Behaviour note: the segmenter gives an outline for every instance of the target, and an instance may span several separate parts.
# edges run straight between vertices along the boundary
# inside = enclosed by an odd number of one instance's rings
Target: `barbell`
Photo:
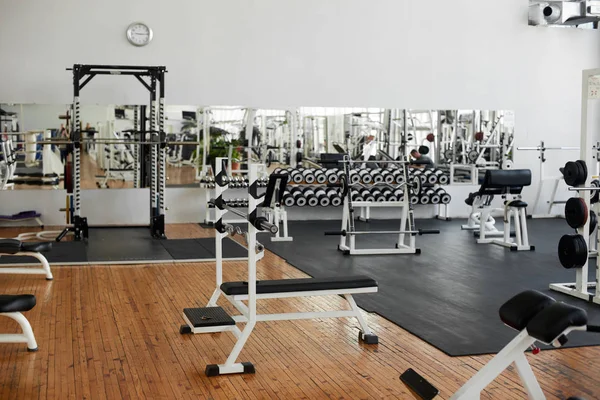
[[[387,231],[348,231],[344,230],[338,231],[328,231],[324,232],[324,236],[354,236],[358,235],[381,234],[407,234],[416,235],[435,234],[439,234],[440,232],[439,230],[427,229],[419,229],[417,230],[409,230]]]
[[[161,144],[172,145],[191,145],[198,146],[203,144],[199,142],[165,141],[167,142],[155,141],[133,141],[129,139],[118,140],[116,139],[99,139],[83,138],[78,141],[58,140],[52,140],[29,142],[17,142],[13,141],[12,144],[47,145],[73,145],[77,143],[111,144],[128,144],[157,145]]]
[[[262,231],[268,231],[273,234],[277,233],[279,229],[277,225],[271,223],[264,217],[260,216],[252,219],[251,216],[245,213],[227,205],[223,199],[220,197],[216,199],[210,199],[208,203],[210,205],[212,205],[221,210],[226,210],[249,221],[254,227]]]

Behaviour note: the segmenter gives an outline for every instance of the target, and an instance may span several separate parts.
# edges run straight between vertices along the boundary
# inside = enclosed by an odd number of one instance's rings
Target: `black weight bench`
[[[48,242],[25,242],[15,239],[0,239],[0,256],[23,256],[37,258],[43,266],[41,268],[19,267],[0,267],[0,274],[7,274],[11,273],[24,274],[41,274],[46,275],[46,280],[52,280],[53,278],[48,261],[41,253],[50,251],[52,248],[52,243]]]
[[[450,400],[480,399],[480,393],[499,375],[513,363],[530,399],[546,399],[525,355],[527,349],[534,348],[534,355],[539,350],[534,346],[536,341],[556,347],[562,347],[567,341],[567,335],[574,330],[593,332],[600,332],[600,327],[587,325],[588,319],[585,311],[575,306],[556,301],[552,298],[540,292],[529,290],[516,295],[504,304],[499,311],[501,319],[506,325],[521,332],[491,360],[457,392],[452,396]]]
[[[476,230],[477,243],[491,243],[507,247],[515,251],[534,250],[535,246],[530,246],[527,227],[526,208],[529,205],[520,198],[523,187],[531,185],[531,171],[526,169],[510,170],[487,170],[480,188],[477,192],[471,193],[464,202],[472,208],[467,224],[462,225],[462,229],[471,230]],[[495,226],[495,220],[492,215],[493,212],[503,213],[504,225],[504,231],[498,230]],[[502,208],[492,208],[491,203],[498,194],[505,200]],[[511,224],[514,220],[515,230],[515,240],[511,240]],[[503,239],[493,239],[499,236]]]
[[[350,290],[359,289],[361,293],[365,293],[364,289],[377,289],[378,286],[375,280],[366,276],[347,276],[349,277],[329,278],[312,278],[257,281],[257,294],[291,293],[308,292],[337,291],[342,290],[345,294]],[[231,296],[248,295],[248,282],[238,281],[240,282],[229,282],[223,283],[220,287],[222,292],[226,295]]]
[[[27,343],[28,351],[37,351],[37,345],[30,323],[22,313],[30,310],[36,306],[36,299],[34,295],[27,294],[25,295],[0,295],[0,316],[4,316],[15,320],[20,326],[23,332],[19,334],[0,334],[0,343]]]

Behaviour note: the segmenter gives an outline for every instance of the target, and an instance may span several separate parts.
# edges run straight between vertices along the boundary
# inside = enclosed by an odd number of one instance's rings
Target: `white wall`
[[[299,106],[337,106],[419,108],[507,109],[516,111],[517,146],[534,145],[544,138],[548,145],[577,145],[580,121],[580,77],[582,69],[597,67],[600,63],[600,37],[597,31],[572,29],[547,29],[528,26],[526,0],[480,1],[365,0],[243,0],[166,2],[154,0],[105,1],[71,0],[48,2],[1,0],[0,46],[5,54],[14,54],[0,62],[0,102],[68,103],[72,95],[71,75],[64,68],[74,63],[125,64],[160,64],[168,66],[167,101],[171,104],[240,104],[268,108]],[[147,101],[147,93],[138,82],[127,77],[97,77],[82,92],[83,103],[128,104]],[[155,39],[149,46],[136,49],[125,40],[125,27],[135,20],[145,21],[154,29]],[[536,159],[531,153],[516,153],[517,166],[537,168]],[[547,170],[554,171],[570,157],[551,155]],[[533,199],[531,187],[526,193]]]

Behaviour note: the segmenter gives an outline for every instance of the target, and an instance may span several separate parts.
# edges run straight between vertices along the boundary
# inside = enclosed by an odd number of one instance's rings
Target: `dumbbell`
[[[305,187],[304,190],[303,194],[307,201],[307,203],[310,207],[314,207],[318,205],[320,200],[316,197],[315,193],[316,193],[314,188],[312,187]]]
[[[289,207],[290,207],[294,206],[295,202],[294,198],[288,190],[286,190],[283,195],[283,202],[284,206]]]
[[[451,195],[444,191],[444,193],[442,194],[440,194],[440,203],[443,204],[449,204],[451,201]]]
[[[419,204],[420,201],[418,196],[414,195],[410,197],[410,204],[414,205]]]
[[[308,184],[312,184],[315,182],[314,169],[305,169],[302,173],[304,181]]]
[[[388,169],[386,169],[381,172],[382,177],[384,182],[388,184],[392,184],[395,182],[395,178],[392,171]]]
[[[430,195],[430,203],[433,204],[439,204],[441,200],[440,188],[435,190],[433,190],[433,191]]]
[[[324,189],[322,186],[321,188],[317,188],[314,195],[318,202],[319,207],[320,206],[325,207],[329,206],[331,202],[325,187]]]
[[[404,183],[404,177],[403,172],[399,169],[395,170],[394,170],[393,174],[395,183],[398,184],[400,184]]]
[[[290,193],[294,200],[294,204],[299,207],[303,207],[307,204],[307,200],[304,196],[302,189],[297,187],[295,187],[291,189]]]
[[[326,183],[328,179],[328,178],[323,169],[319,169],[315,171],[314,176],[317,183],[322,184]]]
[[[438,177],[438,183],[441,185],[446,185],[450,184],[450,178],[448,174],[444,171],[440,170],[437,170],[436,173]]]
[[[339,178],[337,172],[338,174],[338,170],[336,169],[330,169],[324,172],[327,177],[327,180],[328,182],[333,184],[338,182]]]
[[[301,170],[299,169],[295,169],[297,170],[293,170],[290,175],[291,176],[291,180],[295,183],[298,184],[302,183],[302,182],[304,178]]]
[[[363,199],[363,201],[375,201],[375,199],[372,195],[370,190],[366,188],[359,190],[360,197],[361,196]]]
[[[353,185],[360,183],[361,178],[357,170],[351,170],[349,173],[349,178],[350,184],[354,184]]]
[[[330,200],[330,204],[335,207],[339,207],[342,203],[342,199],[339,193],[334,189],[330,189],[326,192]]]
[[[352,201],[356,202],[363,201],[363,199],[360,194],[357,190],[352,190],[351,193],[351,197]]]
[[[387,198],[382,192],[382,191],[376,188],[374,188],[371,192],[371,194],[375,199],[376,202],[384,202],[388,199]]]
[[[384,177],[382,174],[382,169],[380,168],[376,169],[371,170],[371,174],[373,178],[373,182],[377,184],[378,183],[383,183],[384,181]]]
[[[358,171],[358,175],[360,176],[360,180],[365,184],[369,184],[373,182],[373,176],[371,175],[369,170],[365,169],[362,169]]]

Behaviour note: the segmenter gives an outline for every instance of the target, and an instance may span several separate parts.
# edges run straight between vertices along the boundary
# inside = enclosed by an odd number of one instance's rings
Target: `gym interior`
[[[600,210],[600,4],[596,1],[443,1],[275,0],[214,2],[198,1],[0,2],[0,249],[0,399],[268,399],[600,399],[600,311],[598,214]]]

